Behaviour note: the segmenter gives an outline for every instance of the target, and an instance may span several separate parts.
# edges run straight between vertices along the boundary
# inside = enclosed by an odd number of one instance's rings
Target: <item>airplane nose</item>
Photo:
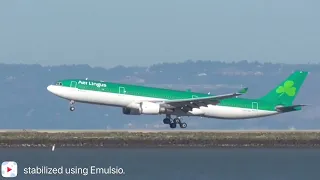
[[[55,85],[49,85],[48,87],[47,85],[47,90],[53,94],[58,96],[62,94],[61,93],[60,87],[59,87]]]
[[[53,93],[53,86],[51,85],[50,84],[47,88],[48,91],[52,93]]]

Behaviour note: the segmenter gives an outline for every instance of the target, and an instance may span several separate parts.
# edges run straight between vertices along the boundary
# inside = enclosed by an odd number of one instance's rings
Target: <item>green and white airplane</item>
[[[263,97],[256,99],[247,99],[237,97],[247,92],[248,88],[244,88],[238,92],[234,93],[219,95],[213,95],[202,93],[150,87],[116,83],[90,80],[86,79],[69,79],[57,81],[54,85],[48,85],[47,90],[59,97],[66,99],[70,101],[70,110],[75,111],[74,102],[96,104],[110,106],[121,107],[123,114],[130,115],[157,115],[161,114],[166,115],[162,123],[169,124],[171,128],[176,128],[177,124],[182,128],[186,128],[187,124],[181,120],[183,116],[196,116],[221,119],[244,119],[261,117],[275,115],[283,113],[301,110],[301,106],[307,106],[303,104],[295,105],[292,104],[302,85],[308,73],[304,71],[296,71],[278,86],[273,89]],[[172,119],[171,116],[177,116]]]

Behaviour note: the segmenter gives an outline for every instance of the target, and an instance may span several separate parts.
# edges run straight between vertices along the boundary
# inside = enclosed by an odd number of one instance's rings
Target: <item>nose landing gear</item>
[[[163,123],[165,124],[169,124],[170,128],[176,128],[177,124],[179,124],[180,128],[185,128],[187,127],[187,123],[183,122],[182,123],[182,118],[180,117],[179,116],[173,119],[172,120],[171,116],[167,115],[165,119],[163,119]]]
[[[73,100],[71,100],[70,103],[70,109],[69,107],[70,111],[74,111],[75,110],[74,103],[75,105],[75,101]]]

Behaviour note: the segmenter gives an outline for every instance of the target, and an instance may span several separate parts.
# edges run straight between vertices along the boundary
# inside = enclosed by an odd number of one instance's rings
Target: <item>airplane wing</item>
[[[301,109],[301,107],[305,106],[309,106],[305,104],[300,104],[298,105],[284,106],[280,106],[276,107],[276,110],[279,112],[287,112],[299,110]]]
[[[159,102],[161,105],[167,108],[179,108],[184,111],[187,112],[191,110],[193,109],[191,108],[198,108],[201,106],[206,106],[209,104],[218,104],[220,101],[221,100],[234,97],[239,96],[246,93],[248,89],[249,88],[244,88],[239,91],[235,93],[226,94],[222,95],[212,96],[196,98],[185,99],[181,99],[167,100]]]

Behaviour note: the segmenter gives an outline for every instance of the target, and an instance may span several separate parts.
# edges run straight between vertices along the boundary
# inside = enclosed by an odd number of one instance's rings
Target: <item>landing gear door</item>
[[[77,88],[77,82],[75,81],[71,81],[70,87],[75,88]]]
[[[258,108],[258,103],[256,102],[252,102],[252,109],[253,111],[257,111],[259,107]]]

